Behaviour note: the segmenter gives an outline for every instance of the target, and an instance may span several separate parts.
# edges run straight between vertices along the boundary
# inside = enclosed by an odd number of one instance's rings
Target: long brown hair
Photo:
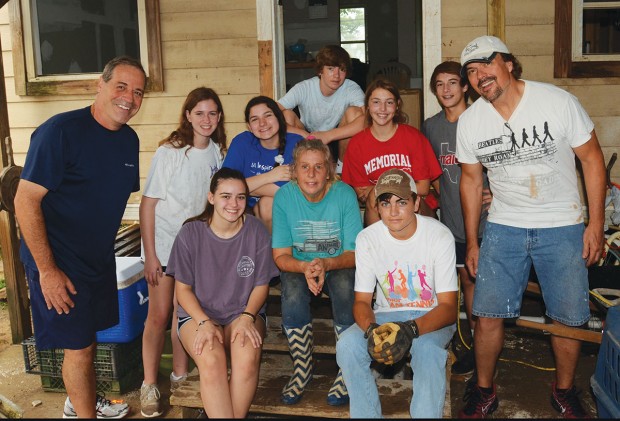
[[[249,197],[249,188],[245,178],[240,171],[226,167],[223,167],[215,173],[211,179],[210,186],[210,193],[214,195],[220,183],[225,180],[238,180],[242,182],[245,188],[246,197]],[[194,217],[187,219],[183,224],[194,221],[202,221],[210,225],[212,221],[214,213],[214,205],[207,200],[205,209],[202,213]]]
[[[224,125],[225,121],[225,117],[221,101],[218,95],[212,88],[200,87],[191,91],[188,95],[183,105],[178,128],[172,132],[169,136],[160,142],[159,145],[169,144],[176,148],[182,148],[188,145],[194,147],[193,141],[194,135],[192,125],[187,119],[186,112],[190,113],[200,101],[211,100],[215,103],[220,114],[220,118],[216,128],[211,136],[211,140],[219,146],[220,152],[224,155],[226,151],[226,135]]]
[[[397,105],[393,118],[393,122],[397,124],[408,123],[408,115],[402,111],[402,100],[397,86],[392,82],[387,79],[379,77],[377,79],[373,80],[367,88],[365,95],[365,121],[368,128],[372,125],[373,121],[369,111],[369,103],[372,93],[377,89],[383,89],[389,92],[393,95]]]
[[[260,104],[265,104],[273,113],[277,120],[279,125],[278,134],[278,152],[280,155],[284,155],[286,144],[287,124],[283,113],[277,104],[276,101],[269,97],[260,95],[262,96],[257,96],[251,99],[246,106],[244,113],[245,121],[249,126],[250,112],[253,107]],[[279,163],[275,163],[273,167],[279,166]]]

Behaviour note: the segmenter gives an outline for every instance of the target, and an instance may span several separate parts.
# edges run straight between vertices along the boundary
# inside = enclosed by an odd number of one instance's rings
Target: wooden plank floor
[[[302,416],[311,416],[319,418],[349,418],[348,406],[334,407],[326,404],[326,395],[335,377],[335,364],[328,364],[329,369],[321,368],[321,361],[318,357],[314,378],[308,385],[302,399],[296,405],[286,405],[280,402],[280,394],[282,389],[292,373],[292,363],[289,354],[263,352],[259,383],[253,403],[250,409],[251,413],[267,415]],[[409,406],[412,394],[412,380],[382,379],[376,379],[385,418],[409,418]],[[198,372],[194,370],[183,384],[170,396],[170,404],[187,408],[202,408],[202,402],[200,397]],[[451,418],[450,389],[450,357],[446,367],[447,384],[444,408],[444,418]]]
[[[308,385],[302,399],[296,405],[285,405],[280,402],[280,394],[291,373],[291,363],[288,355],[264,354],[261,366],[261,372],[257,392],[250,410],[251,413],[296,416],[311,416],[319,418],[349,418],[348,405],[337,407],[330,406],[326,402],[326,395],[334,379],[335,373],[331,375],[321,374],[315,374],[312,381]],[[412,394],[412,380],[376,379],[385,418],[409,418],[409,405]],[[199,380],[197,372],[193,372],[188,378],[174,393],[170,399],[171,405],[193,408],[202,408],[202,403],[200,399]],[[444,408],[444,418],[451,418],[449,380]]]
[[[333,382],[338,369],[335,360],[336,347],[332,319],[323,317],[331,317],[329,299],[324,296],[314,298],[312,304],[314,317],[313,322],[315,366],[313,380],[309,383],[301,400],[296,405],[286,405],[280,402],[281,391],[292,373],[292,363],[286,338],[281,327],[281,319],[279,312],[280,291],[278,286],[270,288],[267,323],[267,333],[264,341],[259,382],[256,394],[249,413],[264,415],[299,416],[310,416],[320,418],[349,418],[348,405],[337,407],[329,406],[326,401],[327,393]],[[409,406],[412,395],[412,380],[408,379],[376,379],[385,418],[409,418]],[[203,407],[200,396],[198,371],[194,370],[183,384],[170,396],[170,405],[184,407],[184,416],[191,417],[191,409]],[[447,384],[443,418],[451,418],[450,381],[451,358],[448,358],[446,369]]]

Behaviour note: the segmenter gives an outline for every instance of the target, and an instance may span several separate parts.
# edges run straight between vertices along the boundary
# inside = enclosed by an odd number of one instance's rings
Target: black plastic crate
[[[142,370],[142,335],[128,343],[101,343],[97,344],[95,359],[95,371],[97,380],[118,380],[122,378],[128,373],[135,371],[138,367]],[[28,373],[52,377],[62,377],[62,365],[65,350],[61,349],[37,350],[34,336],[21,342],[24,356],[25,370]]]
[[[143,379],[143,375],[142,364],[138,367],[134,367],[133,371],[127,373],[119,379],[115,380],[103,379],[97,378],[96,383],[96,388],[97,392],[104,392],[108,395],[120,395],[139,388]],[[62,377],[41,375],[41,381],[42,389],[47,392],[66,392],[66,391]]]

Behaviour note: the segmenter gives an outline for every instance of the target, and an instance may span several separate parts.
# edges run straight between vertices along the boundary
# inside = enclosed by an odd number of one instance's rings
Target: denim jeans
[[[581,326],[590,318],[588,273],[585,261],[582,257],[584,225],[580,224],[560,227],[527,229],[487,222],[480,251],[473,305],[473,314],[480,317],[495,318],[510,318],[519,317],[523,294],[526,289],[532,263],[536,272],[541,289],[547,316],[568,326]]]
[[[312,322],[312,316],[310,306],[312,296],[303,273],[282,272],[280,276],[281,280],[281,299],[282,323],[285,328],[299,328]],[[347,327],[354,323],[352,311],[354,296],[355,269],[340,269],[327,272],[324,286],[330,298],[334,323],[336,325]]]
[[[410,413],[412,418],[442,418],[446,391],[446,363],[448,354],[446,348],[456,330],[453,324],[436,331],[424,334],[413,340],[410,350],[411,354],[411,365],[413,372],[413,395],[410,406]],[[357,324],[353,324],[350,328],[343,332],[337,344],[337,362],[342,371],[345,383],[348,390],[350,401],[350,418],[381,418],[382,414],[379,396],[375,381],[370,369],[372,360],[367,351],[367,341],[364,337],[364,333]],[[391,312],[379,312],[375,314],[377,324],[381,324],[391,321],[404,321],[418,318],[426,313],[419,311],[395,311]]]

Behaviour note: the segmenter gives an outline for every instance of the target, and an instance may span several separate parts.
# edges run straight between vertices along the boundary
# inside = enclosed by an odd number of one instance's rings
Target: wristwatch
[[[419,336],[419,330],[417,324],[415,320],[410,320],[406,322],[412,328],[413,338],[418,338]]]
[[[364,339],[368,339],[369,336],[372,331],[373,330],[379,326],[377,323],[370,323],[364,334]]]

